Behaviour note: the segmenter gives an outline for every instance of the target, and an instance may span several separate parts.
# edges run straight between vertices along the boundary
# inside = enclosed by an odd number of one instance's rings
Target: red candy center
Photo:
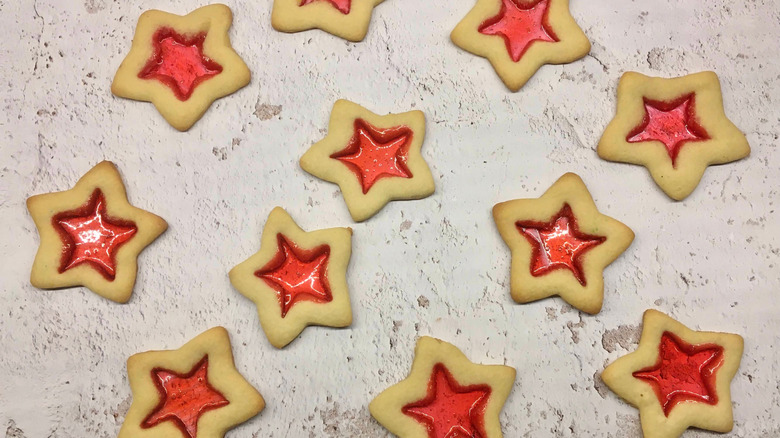
[[[644,103],[646,114],[643,122],[628,135],[627,141],[631,143],[657,140],[664,144],[674,165],[678,154],[682,146],[689,141],[700,141],[709,139],[707,132],[697,123],[694,108],[694,100],[695,96],[691,94],[670,102],[652,101],[645,98]]]
[[[100,189],[96,189],[86,204],[80,208],[55,215],[52,220],[54,228],[59,232],[63,245],[61,262],[58,270],[61,274],[67,270],[83,263],[89,263],[94,267],[105,277],[109,280],[115,279],[116,268],[115,255],[119,247],[133,237],[137,231],[137,227],[133,222],[112,218],[106,215],[106,204],[105,199]]]
[[[344,163],[357,175],[365,195],[378,179],[386,177],[393,177],[411,178],[412,175],[407,166],[409,147],[414,133],[408,127],[400,126],[383,129],[375,127],[361,119],[356,119],[354,126],[355,133],[347,147],[343,150],[330,156]]]
[[[154,53],[142,70],[138,74],[139,78],[159,80],[171,88],[180,100],[185,101],[191,96],[196,86],[206,80],[222,72],[222,67],[203,54],[203,45],[207,33],[201,33],[190,37],[182,35],[169,28],[161,28],[154,34],[152,42]]]
[[[332,296],[327,277],[327,265],[330,254],[330,247],[325,245],[309,250],[303,250],[294,245],[283,234],[278,234],[278,251],[275,257],[263,268],[255,272],[256,276],[266,281],[268,285],[276,290],[281,304],[283,318],[296,302],[305,300],[323,303],[332,301]]]
[[[181,430],[187,438],[197,438],[197,427],[198,419],[207,411],[228,405],[229,401],[220,393],[209,384],[207,375],[208,361],[208,356],[205,356],[187,375],[181,375],[165,369],[156,369],[152,370],[151,376],[157,387],[160,394],[161,401],[155,409],[142,423],[142,428],[150,428],[164,421],[173,421]]]
[[[502,5],[499,14],[485,21],[479,28],[479,32],[486,35],[498,35],[504,38],[510,56],[514,62],[518,62],[534,41],[555,42],[559,41],[546,19],[549,7],[549,0],[541,0],[529,5],[522,5],[517,2],[520,0],[502,0]]]
[[[328,1],[337,9],[342,13],[346,15],[350,13],[351,5],[351,0],[302,0],[299,6],[304,6],[313,3],[317,1]]]
[[[692,345],[685,342],[675,335],[669,332],[664,332],[659,347],[659,357],[657,362],[653,367],[635,372],[633,376],[647,382],[652,385],[667,417],[677,403],[684,401],[696,401],[713,405],[717,404],[718,399],[715,389],[715,374],[717,370],[723,363],[723,347],[716,345]]]
[[[516,225],[519,230],[532,245],[532,258],[531,273],[535,276],[541,276],[555,269],[565,268],[570,270],[582,285],[586,285],[586,280],[582,271],[581,256],[590,249],[604,242],[607,238],[584,234],[579,231],[573,212],[567,203],[549,223],[540,223],[531,221],[517,222]]]
[[[429,438],[445,438],[466,437],[483,438],[487,436],[484,427],[484,413],[492,389],[487,385],[460,386],[444,365],[439,363],[434,368],[428,386],[428,392],[424,399],[407,405],[402,408],[403,413],[416,419],[427,427]]]

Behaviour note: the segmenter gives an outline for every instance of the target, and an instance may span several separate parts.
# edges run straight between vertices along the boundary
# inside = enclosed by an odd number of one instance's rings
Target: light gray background
[[[638,412],[606,389],[597,377],[605,364],[635,349],[642,311],[656,307],[694,328],[739,333],[746,338],[745,356],[733,386],[736,437],[780,437],[777,300],[780,235],[776,201],[780,172],[777,160],[780,16],[776,1],[572,0],[572,12],[594,45],[590,56],[567,66],[545,66],[518,94],[507,91],[486,61],[457,49],[447,37],[474,2],[390,0],[376,8],[366,41],[355,45],[319,31],[289,35],[271,30],[271,0],[228,1],[234,12],[233,45],[254,72],[251,85],[216,103],[187,134],[174,131],[149,104],[114,98],[109,91],[112,76],[129,48],[138,15],[152,7],[183,14],[204,4],[198,1],[0,0],[1,53],[0,228],[0,437],[115,437],[131,401],[124,362],[131,353],[177,347],[211,326],[224,325],[231,333],[238,369],[264,394],[268,405],[263,413],[230,433],[229,437],[383,437],[388,434],[368,415],[367,404],[378,392],[407,376],[416,337],[429,334],[456,344],[475,362],[512,364],[518,371],[517,382],[501,416],[506,437],[639,437]],[[754,152],[743,162],[708,169],[698,189],[684,202],[672,202],[656,187],[643,167],[603,162],[594,147],[614,111],[616,80],[627,69],[667,77],[710,69],[721,75],[727,115],[746,133]],[[141,254],[137,287],[129,304],[119,306],[83,289],[37,291],[27,281],[38,238],[23,201],[32,194],[69,189],[83,173],[104,158],[118,163],[132,203],[166,218],[171,229]],[[509,253],[496,232],[489,211],[496,202],[522,197],[537,197],[566,170],[581,174],[601,210],[631,226],[638,237],[625,254],[606,270],[606,305],[598,316],[583,315],[556,298],[523,306],[512,303],[508,291]],[[310,328],[283,351],[271,348],[259,326],[254,305],[231,288],[226,272],[258,249],[260,232],[269,211],[280,204],[306,229],[353,226],[354,254],[348,275],[355,318],[350,329]],[[337,98],[351,99],[379,113],[424,110],[429,128],[423,152],[434,172],[438,192],[426,200],[392,203],[365,224],[352,223],[336,186],[307,176],[296,163],[308,146],[324,136],[331,106]],[[687,437],[712,436],[689,431]]]

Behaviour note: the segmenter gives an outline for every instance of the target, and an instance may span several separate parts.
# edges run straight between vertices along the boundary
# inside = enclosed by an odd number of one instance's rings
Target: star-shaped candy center
[[[330,255],[330,247],[325,245],[309,250],[304,250],[294,245],[283,234],[277,234],[278,250],[275,257],[261,269],[255,272],[256,276],[266,281],[268,285],[277,291],[282,309],[282,317],[284,317],[296,302],[305,300],[323,303],[332,301],[333,298],[327,278],[327,266]]]
[[[439,363],[434,368],[428,386],[428,392],[424,399],[407,405],[402,408],[403,413],[416,419],[427,427],[429,438],[435,438],[486,437],[484,426],[484,413],[491,391],[489,385],[460,386],[444,365]]]
[[[182,431],[187,438],[197,438],[197,424],[200,417],[207,411],[219,408],[228,405],[229,401],[220,393],[209,384],[207,375],[208,361],[208,356],[205,356],[188,374],[181,375],[165,369],[154,369],[151,376],[158,389],[161,400],[157,407],[142,423],[142,428],[150,428],[164,421],[173,421]]]
[[[345,15],[350,13],[351,5],[352,0],[301,0],[300,6],[304,6],[318,1],[327,1],[331,3],[335,8]]]
[[[185,101],[189,99],[197,85],[223,71],[221,66],[203,54],[203,45],[207,35],[205,32],[190,36],[180,34],[170,28],[165,27],[158,30],[152,38],[153,54],[138,75],[141,79],[156,79],[169,86],[180,100]]]
[[[539,0],[530,4],[520,4],[518,0],[502,0],[502,5],[498,15],[487,20],[478,28],[479,32],[486,35],[498,35],[504,38],[508,52],[514,62],[518,62],[534,41],[553,42],[559,41],[547,21],[547,17],[550,0]]]
[[[364,194],[368,192],[377,180],[386,177],[394,177],[411,178],[412,175],[406,164],[408,159],[409,147],[414,133],[408,127],[402,126],[380,129],[361,119],[356,119],[354,126],[354,135],[345,149],[330,156],[346,164],[357,176],[360,181]]]
[[[670,332],[664,332],[660,341],[658,362],[652,367],[632,373],[634,377],[645,381],[652,385],[667,417],[676,404],[682,401],[696,401],[713,405],[717,404],[718,399],[715,389],[715,374],[717,370],[723,363],[723,347],[716,345],[692,345],[685,342]]]
[[[582,270],[582,263],[581,258],[588,250],[606,241],[605,237],[588,235],[580,232],[577,226],[577,222],[569,205],[564,203],[564,206],[549,223],[541,223],[530,221],[517,221],[516,226],[532,246],[531,274],[535,276],[541,276],[555,269],[565,268],[570,270],[582,285],[586,285],[586,279]]]
[[[663,102],[644,99],[646,114],[643,122],[628,135],[627,142],[634,143],[648,141],[659,141],[664,144],[674,165],[679,152],[683,145],[689,141],[700,141],[709,139],[707,132],[698,124],[694,110],[694,95],[692,94],[670,102]]]
[[[63,245],[61,263],[58,271],[62,273],[82,263],[89,263],[108,279],[114,280],[116,272],[115,255],[120,246],[132,238],[138,230],[133,222],[108,217],[106,213],[106,201],[100,189],[96,189],[83,207],[55,215],[52,220],[53,225],[60,235]]]

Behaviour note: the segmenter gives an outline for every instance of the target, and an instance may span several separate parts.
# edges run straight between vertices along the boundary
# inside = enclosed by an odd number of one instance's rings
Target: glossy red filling
[[[281,234],[277,234],[278,249],[276,256],[260,270],[256,271],[255,275],[264,280],[271,287],[276,290],[280,301],[283,318],[296,302],[305,300],[323,303],[332,301],[332,295],[327,277],[327,266],[331,250],[327,244],[308,250],[301,249]]]
[[[516,0],[502,0],[502,5],[498,15],[487,20],[478,28],[479,32],[486,35],[497,35],[503,37],[510,56],[514,62],[518,62],[534,41],[553,42],[559,41],[548,22],[549,0],[541,0],[529,5],[522,5]]]
[[[169,86],[180,100],[185,101],[189,99],[197,85],[223,71],[221,66],[203,54],[203,46],[206,36],[205,32],[190,36],[186,36],[178,33],[171,28],[163,27],[155,33],[152,40],[153,54],[137,77],[144,79],[156,79]]]
[[[330,156],[346,164],[358,178],[365,195],[380,178],[391,177],[411,178],[412,174],[407,166],[410,144],[414,135],[411,129],[405,126],[400,126],[389,128],[378,128],[361,119],[356,119],[354,125],[354,135],[345,149]]]
[[[589,250],[605,241],[605,237],[589,235],[579,231],[576,220],[569,205],[565,204],[550,222],[545,223],[530,221],[518,221],[515,225],[532,246],[532,255],[531,272],[533,276],[540,276],[556,269],[569,269],[583,286],[586,285],[586,279],[582,270],[581,256]]]
[[[328,1],[338,10],[345,15],[350,13],[351,5],[351,0],[302,0],[299,6],[304,6],[313,3],[317,1]]]
[[[209,384],[207,375],[208,361],[208,355],[204,357],[188,374],[181,375],[171,371],[159,368],[152,369],[151,377],[158,389],[160,396],[160,402],[151,414],[144,419],[141,425],[144,428],[150,428],[164,421],[173,421],[187,438],[197,438],[197,427],[198,419],[207,411],[219,408],[228,405],[229,401],[218,391]]]
[[[487,385],[481,385],[461,386],[442,363],[435,365],[429,382],[427,394],[424,399],[407,405],[402,408],[403,413],[414,418],[427,427],[429,438],[445,438],[464,437],[485,438],[487,435],[484,428],[484,414],[492,389]]]
[[[627,141],[633,143],[648,141],[659,141],[664,144],[674,165],[680,150],[685,143],[691,141],[700,141],[709,139],[708,134],[698,122],[695,113],[695,94],[690,94],[669,102],[656,101],[644,99],[644,104],[646,112],[643,122],[628,134]]]
[[[89,263],[108,280],[114,280],[116,272],[116,264],[115,255],[120,246],[132,238],[138,230],[133,222],[110,217],[106,213],[106,201],[100,189],[96,189],[85,205],[79,208],[54,215],[52,219],[52,224],[59,234],[63,243],[61,260],[58,272],[62,273],[83,263]]]
[[[676,404],[685,401],[694,401],[715,405],[718,401],[716,390],[716,371],[723,363],[723,347],[716,345],[692,345],[685,342],[671,332],[664,332],[659,346],[659,355],[657,363],[652,367],[635,372],[632,375],[651,384],[667,417]]]

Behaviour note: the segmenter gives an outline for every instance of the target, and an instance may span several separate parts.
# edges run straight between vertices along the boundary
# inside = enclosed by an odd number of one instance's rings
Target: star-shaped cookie
[[[355,42],[362,41],[367,33],[374,7],[385,0],[274,0],[271,19],[273,28],[279,31],[291,33],[315,29],[320,29],[333,35]]]
[[[642,428],[645,438],[677,438],[688,428],[692,427],[719,432],[729,432],[733,426],[733,416],[730,392],[730,384],[739,367],[743,351],[743,338],[735,334],[693,331],[663,313],[653,310],[647,310],[644,315],[642,333],[637,350],[619,359],[607,367],[602,374],[602,379],[614,393],[639,409]]]
[[[184,16],[180,16],[156,10],[145,11],[139,18],[130,52],[121,64],[114,78],[111,89],[115,96],[153,103],[164,118],[177,130],[186,131],[199,120],[214,101],[232,93],[248,84],[250,80],[250,70],[231,46],[228,33],[232,23],[232,11],[226,6],[219,3],[202,7]]]
[[[493,216],[499,232],[511,251],[511,296],[517,303],[526,303],[557,295],[576,308],[590,314],[598,313],[602,307],[604,283],[603,270],[628,248],[634,237],[632,230],[622,223],[599,212],[590,194],[580,177],[572,173],[567,173],[560,178],[539,199],[518,199],[497,204],[493,209]]]
[[[137,272],[137,258],[140,252],[167,229],[167,223],[161,218],[151,213],[134,207],[129,204],[120,174],[113,163],[105,161],[95,166],[80,179],[71,190],[32,196],[27,201],[27,207],[39,233],[40,243],[32,268],[31,281],[33,286],[44,289],[53,289],[77,286],[84,286],[101,296],[120,303],[127,302],[132,294]]]
[[[256,304],[261,325],[271,344],[278,348],[282,348],[291,342],[309,325],[318,325],[334,327],[345,327],[351,325],[352,317],[346,274],[351,254],[351,240],[352,230],[348,228],[335,228],[306,232],[299,227],[285,210],[277,206],[270,214],[262,233],[260,251],[232,269],[229,274],[231,283],[237,290]]]
[[[478,0],[476,5],[452,31],[451,38],[456,45],[471,53],[488,59],[501,79],[510,90],[517,91],[545,64],[561,64],[573,62],[586,56],[590,50],[590,43],[569,12],[569,0]]]
[[[658,186],[669,196],[676,200],[683,200],[696,188],[709,165],[733,162],[749,155],[750,148],[746,138],[724,113],[720,84],[717,75],[712,72],[702,72],[672,79],[650,77],[634,72],[627,72],[620,79],[617,91],[617,109],[615,118],[608,125],[598,145],[598,155],[605,160],[645,165]]]
[[[201,334],[177,350],[153,351],[136,354],[130,357],[127,362],[128,376],[133,400],[117,438],[190,438],[223,437],[227,431],[246,421],[262,411],[265,405],[263,397],[235,368],[228,331],[221,327],[215,327]]]
[[[338,100],[332,109],[327,137],[312,146],[301,158],[300,165],[307,172],[321,179],[338,184],[353,220],[360,222],[370,218],[392,200],[422,199],[434,193],[435,187],[430,169],[422,157],[421,150],[425,134],[425,118],[421,110],[380,116],[354,103],[344,100]]]
[[[514,368],[502,365],[484,365],[472,363],[458,348],[446,342],[430,337],[423,337],[418,340],[415,350],[415,357],[408,377],[379,394],[369,405],[370,412],[375,419],[392,433],[402,438],[432,438],[467,437],[502,438],[499,415],[514,383],[516,373]]]

